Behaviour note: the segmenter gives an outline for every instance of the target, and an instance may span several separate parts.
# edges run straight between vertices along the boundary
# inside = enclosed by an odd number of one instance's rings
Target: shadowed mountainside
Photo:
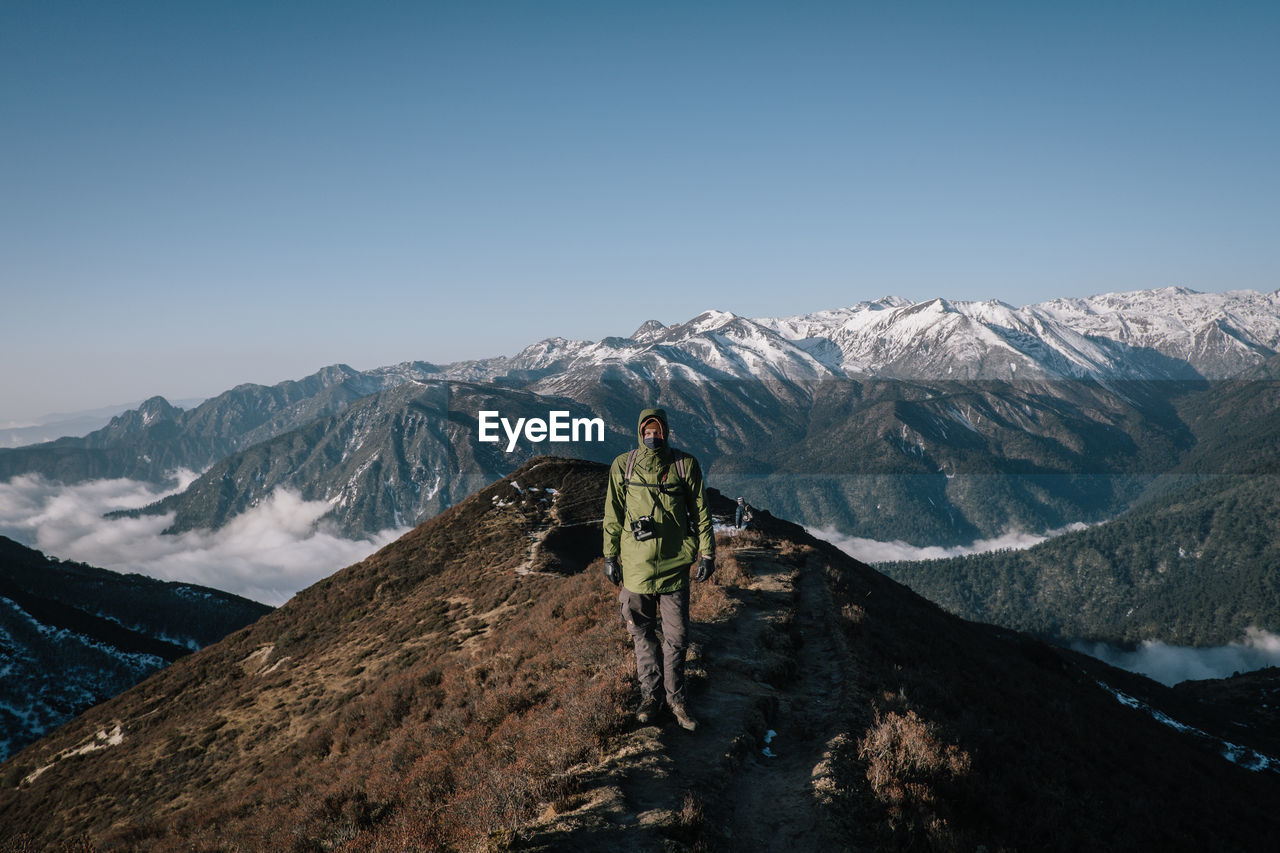
[[[176,659],[216,641],[271,611],[266,605],[206,587],[118,573],[81,564],[53,559],[0,535],[0,729],[0,761],[86,709],[125,690]]]
[[[694,590],[690,671],[692,704],[704,727],[689,735],[666,720],[637,728],[629,715],[636,699],[629,645],[599,561],[603,465],[541,456],[381,550],[299,594],[284,607],[89,712],[3,765],[0,777],[1,850],[39,849],[76,843],[102,850],[564,850],[897,849],[990,850],[1269,850],[1280,824],[1272,806],[1280,793],[1273,739],[1214,703],[1219,690],[1189,696],[1009,631],[962,621],[793,525],[761,512],[755,531],[720,530],[717,574]],[[721,522],[731,504],[712,495]]]

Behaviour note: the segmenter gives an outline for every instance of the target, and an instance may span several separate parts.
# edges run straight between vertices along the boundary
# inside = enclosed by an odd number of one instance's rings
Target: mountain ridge
[[[187,658],[26,750],[0,768],[0,803],[9,845],[54,845],[80,840],[105,849],[162,850],[228,846],[395,850],[444,847],[525,850],[840,848],[1269,850],[1280,821],[1266,805],[1280,795],[1280,774],[1267,769],[1268,733],[1231,724],[1231,713],[1021,635],[957,619],[767,511],[754,532],[718,531],[719,565],[712,581],[694,588],[690,701],[707,712],[696,736],[667,725],[637,726],[628,719],[636,694],[628,643],[598,556],[605,466],[541,456],[435,517],[377,554],[316,584],[264,619]],[[1167,707],[1194,725],[1194,732],[1158,722]],[[712,492],[713,512],[722,525],[733,504]],[[1242,763],[1224,758],[1226,734]]]

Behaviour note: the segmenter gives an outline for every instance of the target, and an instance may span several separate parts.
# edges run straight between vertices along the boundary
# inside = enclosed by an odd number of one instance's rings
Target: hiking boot
[[[636,716],[637,722],[641,724],[647,724],[655,720],[661,708],[661,703],[655,697],[644,697],[640,704]]]
[[[671,703],[670,708],[678,724],[684,729],[691,732],[696,730],[699,724],[696,719],[691,716],[683,705]]]

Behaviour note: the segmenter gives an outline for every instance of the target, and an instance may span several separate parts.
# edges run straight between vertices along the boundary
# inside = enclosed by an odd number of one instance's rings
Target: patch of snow
[[[1097,684],[1124,705],[1133,709],[1147,714],[1160,723],[1179,732],[1218,744],[1224,758],[1248,770],[1260,772],[1266,769],[1280,774],[1280,761],[1251,749],[1215,737],[1199,729],[1182,723],[1142,701],[1099,680]]]
[[[49,626],[37,620],[16,604],[5,598],[0,598],[0,603],[10,606],[15,613],[28,624],[31,630],[45,637],[47,641],[54,645],[61,645],[72,643],[108,656],[123,663],[140,672],[163,668],[167,663],[160,657],[144,653],[126,652],[106,643],[101,642],[68,629]]]
[[[59,754],[48,764],[38,768],[23,779],[23,784],[31,784],[40,776],[61,761],[71,758],[86,755],[96,751],[119,745],[125,741],[121,724],[117,722],[110,732],[99,730],[93,738],[80,746],[66,750]]]
[[[427,501],[434,498],[439,492],[442,482],[442,475],[437,471],[435,480],[431,487],[428,488],[426,496]]]

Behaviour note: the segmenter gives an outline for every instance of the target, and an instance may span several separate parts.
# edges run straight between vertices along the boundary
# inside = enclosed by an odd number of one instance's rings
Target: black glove
[[[698,582],[705,582],[712,574],[714,570],[714,557],[704,555],[701,558],[697,569],[693,578]]]
[[[616,586],[622,581],[622,570],[620,565],[616,558],[612,557],[606,557],[604,561],[604,572],[607,579]]]

